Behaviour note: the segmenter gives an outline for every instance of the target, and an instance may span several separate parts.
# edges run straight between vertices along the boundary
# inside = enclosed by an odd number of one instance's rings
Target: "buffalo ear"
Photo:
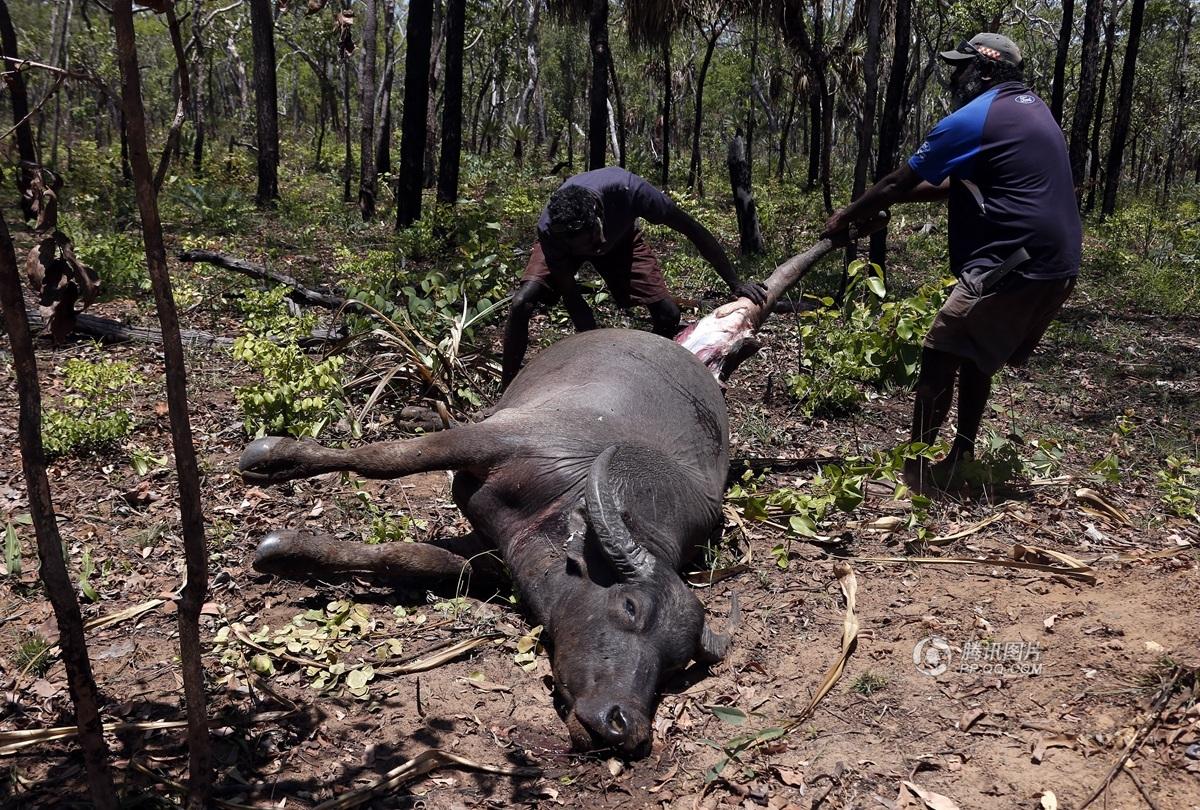
[[[724,634],[713,631],[707,622],[703,623],[694,659],[701,664],[709,665],[721,662],[726,656],[731,645],[733,635],[740,623],[741,617],[739,600],[736,593],[731,596],[731,607],[728,621],[729,632]]]
[[[585,561],[585,544],[588,527],[587,518],[587,507],[585,498],[581,497],[576,505],[567,515],[567,528],[568,534],[564,544],[564,552],[569,562],[575,566],[582,575],[587,576],[587,571]]]

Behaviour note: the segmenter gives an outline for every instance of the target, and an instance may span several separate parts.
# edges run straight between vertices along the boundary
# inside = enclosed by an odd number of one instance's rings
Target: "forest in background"
[[[928,766],[937,789],[973,806],[1056,791],[1078,806],[1130,738],[1163,806],[1190,806],[1195,740],[1184,729],[1195,711],[1194,580],[1199,474],[1195,309],[1200,285],[1200,68],[1195,2],[959,3],[868,0],[754,3],[327,2],[0,0],[0,42],[13,121],[1,138],[4,213],[19,257],[50,245],[71,268],[50,307],[26,294],[25,309],[46,328],[29,353],[4,354],[4,412],[41,413],[40,426],[0,425],[4,554],[0,617],[7,706],[0,715],[0,755],[12,758],[0,795],[11,806],[59,806],[63,794],[113,807],[112,769],[125,801],[244,804],[327,802],[364,781],[381,807],[464,800],[579,804],[610,788],[635,803],[748,802],[785,808],[812,794],[849,807]],[[815,242],[826,216],[907,157],[950,106],[938,53],[982,30],[1001,30],[1022,46],[1028,82],[1062,120],[1087,231],[1082,282],[1029,373],[1003,375],[968,491],[945,501],[910,496],[896,478],[906,455],[944,450],[895,447],[924,332],[946,293],[945,215],[934,205],[896,209],[890,230],[814,271],[729,394],[734,451],[749,465],[728,494],[726,543],[706,550],[692,581],[716,586],[709,607],[740,588],[753,618],[732,666],[664,699],[653,765],[564,757],[541,676],[550,672],[535,629],[513,625],[511,592],[481,602],[389,588],[281,586],[253,574],[248,556],[265,529],[298,522],[369,542],[418,541],[461,526],[444,510],[445,483],[322,482],[270,494],[230,481],[237,454],[249,437],[282,434],[340,443],[397,438],[467,418],[497,398],[499,327],[547,197],[569,173],[618,163],[656,183],[714,232],[751,279]],[[912,648],[907,626],[1045,633],[1063,658],[1089,665],[1016,689],[1023,713],[1058,704],[1076,708],[1030,727],[1014,707],[975,726],[979,692],[939,689],[901,666]],[[842,616],[828,572],[846,554],[882,588],[865,586],[858,609],[878,625],[882,645],[853,660],[826,716],[797,719],[837,645]],[[648,226],[670,284],[691,319],[723,300],[710,267],[670,230]],[[411,750],[427,739],[469,761],[546,768],[539,781],[413,781],[454,761]],[[729,158],[746,155],[763,244],[748,243],[735,217]],[[1073,785],[1051,785],[1025,754],[1009,760],[1001,738],[1033,729]],[[1017,563],[1050,566],[1042,583],[1021,579],[1002,562],[1032,543],[1083,559],[1086,573],[1049,554]],[[644,327],[640,313],[618,313],[597,278],[585,277],[588,297],[608,324]],[[935,574],[918,562],[958,552],[997,579]],[[893,755],[937,741],[956,753],[936,767]],[[513,694],[512,726],[461,724]],[[534,324],[540,347],[568,332],[567,319],[553,308]],[[1096,672],[1135,684],[1126,692],[1092,694]],[[1147,707],[1163,702],[1161,740],[1139,725]],[[945,694],[941,714],[967,712],[953,729],[922,712]],[[18,282],[0,278],[10,330]],[[900,577],[882,562],[902,549],[914,560]],[[441,645],[433,673],[402,677]],[[854,744],[863,727],[878,736],[864,761]],[[403,796],[379,784],[398,761]],[[878,720],[892,710],[914,720],[900,731]],[[47,464],[18,451],[37,434]],[[135,42],[140,87],[126,81]],[[1111,789],[1134,802],[1136,778]],[[27,383],[41,373],[41,406]],[[782,660],[803,678],[779,677]]]

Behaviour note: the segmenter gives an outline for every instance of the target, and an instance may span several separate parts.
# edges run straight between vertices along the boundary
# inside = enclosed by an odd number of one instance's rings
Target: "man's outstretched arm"
[[[761,306],[766,300],[766,287],[759,282],[745,282],[741,280],[721,245],[710,231],[687,213],[676,207],[670,220],[665,223],[688,238],[729,287],[735,297],[744,297]]]
[[[929,202],[943,199],[949,194],[949,179],[936,187],[926,182],[906,163],[869,188],[856,200],[844,208],[836,212],[827,220],[822,236],[828,237],[854,224],[866,221],[879,212],[897,203],[910,202]]]

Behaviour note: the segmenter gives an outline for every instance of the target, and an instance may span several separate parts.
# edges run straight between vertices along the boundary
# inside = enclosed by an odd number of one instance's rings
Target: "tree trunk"
[[[273,207],[279,197],[278,180],[279,145],[276,78],[276,62],[274,42],[274,25],[271,0],[249,0],[254,60],[256,118],[257,168],[258,182],[255,203],[261,208]]]
[[[525,33],[525,50],[527,67],[529,73],[514,115],[514,157],[520,162],[524,155],[524,140],[527,134],[532,135],[532,127],[526,132],[529,119],[529,113],[538,88],[540,73],[540,69],[537,46],[538,38],[538,24],[540,16],[541,0],[527,0],[527,23]]]
[[[1184,23],[1177,39],[1175,73],[1176,93],[1171,116],[1174,120],[1170,137],[1167,143],[1167,154],[1163,174],[1162,193],[1164,206],[1169,199],[1171,186],[1174,180],[1174,174],[1178,148],[1183,141],[1186,94],[1189,85],[1187,77],[1188,53],[1195,12],[1195,8],[1189,4],[1187,8],[1180,10],[1184,15]]]
[[[879,145],[874,179],[878,181],[895,169],[898,161],[903,121],[902,103],[904,99],[904,90],[908,74],[911,27],[911,0],[896,0],[894,27],[894,46],[891,67],[880,124]],[[882,268],[886,268],[887,227],[870,235],[870,261]]]
[[[131,160],[140,215],[148,269],[162,332],[168,409],[179,490],[179,498],[185,561],[185,581],[178,607],[181,664],[188,723],[189,779],[187,805],[190,810],[200,810],[208,806],[211,792],[211,751],[208,733],[199,623],[200,614],[208,586],[207,559],[199,475],[188,412],[186,371],[177,313],[171,290],[161,226],[149,160],[133,25],[132,0],[116,0],[112,9],[122,75],[122,96],[129,135]]]
[[[7,82],[11,101],[18,156],[23,165],[14,173],[23,215],[26,220],[33,220],[36,215],[33,210],[32,201],[28,196],[32,173],[27,170],[39,165],[29,115],[28,96],[23,73],[12,69],[12,64],[4,64],[4,70],[9,71]],[[0,0],[0,55],[14,59],[18,58],[17,38],[5,0]]]
[[[385,43],[384,60],[384,77],[379,97],[378,107],[381,120],[376,140],[376,174],[386,174],[391,172],[392,107],[391,98],[395,72],[394,65],[394,46],[395,0],[385,0],[385,10],[384,39]]]
[[[800,94],[800,85],[801,73],[797,70],[793,78],[791,98],[787,115],[781,128],[779,144],[779,152],[777,170],[777,178],[781,181],[785,177],[788,147]]]
[[[1106,217],[1114,212],[1117,194],[1120,182],[1125,143],[1127,139],[1130,121],[1137,59],[1145,8],[1145,0],[1133,0],[1127,44],[1123,65],[1108,156],[1101,216]]]
[[[1088,190],[1085,208],[1088,212],[1094,210],[1100,165],[1100,144],[1103,116],[1111,73],[1116,38],[1115,34],[1121,3],[1111,2],[1109,15],[1105,31],[1105,51],[1099,84],[1094,120],[1091,126],[1089,179],[1087,184]]]
[[[625,110],[621,91],[613,62],[610,58],[608,62],[609,75],[615,103],[616,115],[615,125],[613,128],[615,153],[618,157],[618,165],[623,168],[626,166],[626,129]],[[610,103],[610,115],[612,112],[612,104]]]
[[[703,185],[701,159],[702,114],[704,85],[716,44],[724,28],[724,23],[716,23],[706,43],[706,49],[696,81],[691,154],[688,178],[688,188],[699,196],[703,196]]]
[[[671,40],[669,36],[663,44],[662,49],[664,75],[662,117],[661,187],[667,190],[670,180],[670,172],[672,96],[673,92],[673,78],[671,66]]]
[[[409,5],[406,39],[405,85],[397,199],[397,230],[407,227],[421,217],[421,195],[423,187],[431,49],[432,45],[433,0],[412,0]]]
[[[191,64],[192,76],[192,112],[194,131],[192,150],[192,165],[193,173],[198,176],[203,173],[203,158],[205,139],[206,110],[207,100],[205,74],[206,52],[200,20],[203,0],[193,0],[192,13],[192,60]]]
[[[351,118],[350,101],[351,97],[350,78],[350,60],[348,54],[342,53],[341,57],[342,77],[343,129],[344,156],[342,173],[343,187],[342,202],[351,203],[351,180],[353,173],[353,159],[351,141]]]
[[[1076,190],[1077,204],[1081,199],[1083,179],[1085,175],[1087,150],[1095,96],[1099,31],[1103,0],[1087,0],[1084,15],[1084,32],[1080,60],[1079,88],[1072,123],[1069,146],[1069,156],[1073,180]]]
[[[62,14],[60,15],[61,25],[60,31],[55,35],[55,52],[50,63],[55,66],[68,70],[70,65],[69,58],[70,23],[74,5],[73,0],[62,0],[61,5]],[[57,91],[57,86],[53,85],[51,91],[54,95],[53,122],[51,144],[50,165],[58,169],[58,157],[59,134],[62,121],[62,97]]]
[[[1056,121],[1061,124],[1063,107],[1066,66],[1073,37],[1073,16],[1074,0],[1062,0],[1062,20],[1058,37],[1052,87],[1051,111]]]
[[[441,54],[445,40],[445,22],[442,3],[438,0],[434,1],[431,29],[432,33],[429,65],[428,98],[426,110],[425,139],[425,148],[423,154],[423,165],[422,188],[435,188],[437,180],[437,162],[439,139],[438,135],[437,102],[438,89],[442,81],[442,65]]]
[[[809,140],[808,155],[808,166],[806,184],[806,191],[815,190],[820,182],[821,175],[822,133],[823,114],[822,109],[822,95],[814,85],[810,74],[810,79],[808,91],[808,136]]]
[[[865,189],[875,129],[875,119],[878,95],[878,65],[880,53],[881,8],[882,0],[865,0],[867,11],[867,40],[863,63],[864,90],[862,106],[862,113],[858,129],[858,148],[853,177],[851,199],[857,199]]]
[[[87,781],[93,804],[101,810],[115,810],[118,805],[108,762],[108,748],[104,740],[99,710],[100,698],[88,657],[81,613],[66,566],[48,480],[41,436],[41,403],[36,360],[22,294],[23,285],[7,225],[0,215],[0,302],[10,343],[19,404],[18,427],[23,475],[36,536],[40,564],[39,575],[55,615],[61,649],[87,774]]]
[[[375,108],[378,28],[376,0],[364,0],[363,10],[362,57],[360,80],[360,171],[359,208],[364,222],[372,221],[375,212],[377,180],[375,158]]]
[[[446,60],[442,123],[442,145],[440,156],[437,196],[439,202],[452,205],[457,202],[462,138],[463,65],[465,34],[465,0],[447,0],[446,13]]]
[[[608,89],[608,64],[610,57],[608,38],[608,0],[590,0],[589,27],[589,45],[592,57],[591,84],[589,96],[589,112],[588,135],[589,156],[587,166],[588,170],[602,168],[606,162],[606,147],[605,138],[607,127]]]
[[[747,155],[746,145],[740,129],[728,146],[727,161],[740,238],[740,251],[743,256],[766,253],[757,214],[752,189],[751,170]]]
[[[759,23],[762,12],[761,3],[756,1],[750,7],[749,12],[753,17],[752,24],[751,43],[749,67],[749,82],[746,91],[745,132],[745,147],[746,159],[749,175],[752,180],[753,174],[754,140],[755,128],[755,89],[757,82],[757,61],[759,46]]]

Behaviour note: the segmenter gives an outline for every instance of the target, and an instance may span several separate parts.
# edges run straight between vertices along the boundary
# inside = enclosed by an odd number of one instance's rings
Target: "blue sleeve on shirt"
[[[933,185],[940,185],[950,174],[966,180],[970,178],[972,160],[980,151],[984,126],[991,103],[997,93],[994,89],[980,95],[963,107],[942,119],[928,134],[917,152],[909,159],[908,164],[922,179]]]

